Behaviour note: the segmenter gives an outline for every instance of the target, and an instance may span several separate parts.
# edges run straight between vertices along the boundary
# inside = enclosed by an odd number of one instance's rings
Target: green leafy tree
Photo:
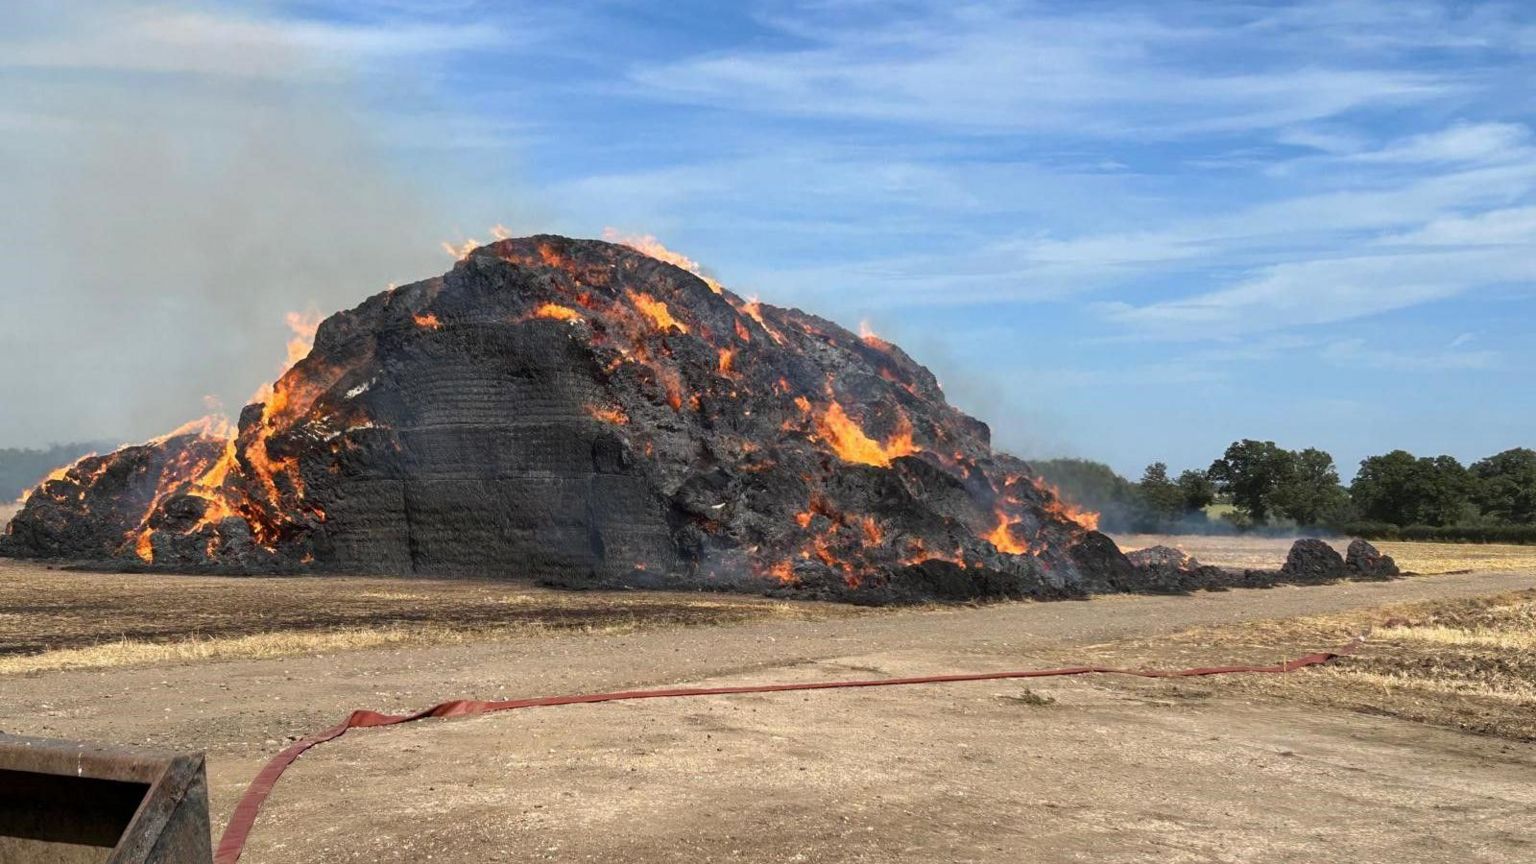
[[[1180,474],[1176,482],[1183,497],[1183,506],[1186,512],[1200,511],[1214,503],[1216,496],[1216,489],[1205,471],[1194,469],[1187,469]]]
[[[1271,502],[1276,512],[1304,526],[1322,525],[1326,516],[1337,513],[1348,500],[1347,492],[1341,487],[1333,458],[1328,452],[1315,448],[1308,448],[1291,454],[1271,495]]]
[[[1472,465],[1470,472],[1475,481],[1475,498],[1485,514],[1508,524],[1536,524],[1536,452],[1528,448],[1514,448],[1484,459]]]
[[[1439,526],[1452,525],[1465,520],[1472,500],[1474,485],[1473,475],[1456,459],[1448,455],[1420,458],[1420,483],[1418,505],[1414,514],[1416,524]]]
[[[1220,493],[1229,496],[1233,504],[1256,522],[1265,521],[1273,510],[1275,493],[1290,474],[1294,454],[1278,446],[1275,442],[1244,439],[1229,446],[1222,457],[1214,461],[1206,473]]]
[[[1412,522],[1411,505],[1418,467],[1416,458],[1409,452],[1399,449],[1383,455],[1369,457],[1361,461],[1359,469],[1351,485],[1351,496],[1364,519],[1404,526]]]
[[[1406,451],[1397,450],[1363,460],[1350,489],[1351,498],[1364,519],[1403,526],[1419,524],[1437,526],[1452,524],[1460,520],[1470,499],[1471,483],[1466,469],[1451,456],[1415,457]]]
[[[1179,485],[1169,478],[1166,463],[1154,462],[1146,468],[1137,486],[1140,497],[1148,512],[1160,521],[1175,521],[1184,514],[1184,497]]]

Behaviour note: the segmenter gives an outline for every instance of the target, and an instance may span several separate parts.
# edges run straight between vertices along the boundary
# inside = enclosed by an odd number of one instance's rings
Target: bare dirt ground
[[[257,862],[478,860],[852,862],[1189,861],[1525,862],[1536,856],[1534,745],[1449,729],[1300,695],[1328,680],[1323,670],[1299,673],[1273,691],[1253,677],[1170,682],[1099,677],[570,706],[351,733],[304,756],[283,780],[257,824],[245,861]],[[0,730],[208,751],[216,828],[258,767],[291,738],[326,727],[357,707],[401,712],[457,697],[499,698],[621,688],[873,677],[1045,667],[1089,661],[1178,665],[1264,660],[1325,646],[1392,603],[1457,600],[1536,587],[1536,568],[1360,584],[881,613],[743,617],[719,626],[539,629],[492,640],[273,657],[0,675]],[[386,594],[506,590],[484,584],[391,582]],[[0,578],[37,584],[55,574],[10,565]],[[300,603],[351,602],[321,584]],[[179,576],[163,605],[203,583]],[[218,585],[294,586],[294,579],[255,583],[207,580]],[[235,617],[267,614],[253,599]]]

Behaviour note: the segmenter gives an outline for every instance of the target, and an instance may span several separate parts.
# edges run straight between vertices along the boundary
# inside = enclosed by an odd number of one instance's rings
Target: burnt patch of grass
[[[420,646],[531,637],[566,632],[605,634],[662,628],[733,624],[759,620],[817,619],[879,613],[841,605],[686,592],[563,592],[514,583],[483,580],[396,579],[341,576],[253,578],[60,571],[33,563],[0,561],[0,674],[23,674],[71,668],[99,668],[160,663],[251,658],[396,646]]]

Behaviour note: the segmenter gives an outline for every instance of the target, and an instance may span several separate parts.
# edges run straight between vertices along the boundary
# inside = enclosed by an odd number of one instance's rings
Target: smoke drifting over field
[[[199,412],[204,395],[218,396],[232,412],[279,369],[286,309],[336,309],[405,275],[440,270],[445,258],[436,245],[447,229],[432,220],[429,199],[391,170],[348,69],[348,58],[395,49],[348,31],[285,28],[162,5],[147,11],[125,2],[10,10],[0,52],[0,339],[8,368],[0,380],[0,404],[24,408],[0,412],[0,444],[28,445],[102,435],[141,439]]]

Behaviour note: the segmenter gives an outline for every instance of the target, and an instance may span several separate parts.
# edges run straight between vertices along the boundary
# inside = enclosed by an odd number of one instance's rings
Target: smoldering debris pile
[[[1342,581],[1383,581],[1397,578],[1401,573],[1392,558],[1381,553],[1370,543],[1361,539],[1352,540],[1346,556],[1342,556],[1326,541],[1315,538],[1302,538],[1294,542],[1282,567],[1277,570],[1227,568],[1203,564],[1181,550],[1162,545],[1135,550],[1126,555],[1141,576],[1139,590],[1149,593],[1185,593],[1196,590],[1220,590],[1243,587],[1267,588],[1283,584],[1327,584]]]
[[[39,486],[0,539],[0,554],[159,568],[259,573],[303,571],[506,576],[572,587],[709,587],[875,602],[1078,596],[1090,593],[1208,588],[1205,571],[1127,558],[1096,526],[1096,515],[1074,509],[1018,459],[991,450],[988,426],[948,405],[933,375],[896,346],[806,313],[745,300],[709,279],[621,244],[536,235],[473,248],[445,275],[383,292],[320,323],[312,347],[225,432],[210,423],[68,466]]]

